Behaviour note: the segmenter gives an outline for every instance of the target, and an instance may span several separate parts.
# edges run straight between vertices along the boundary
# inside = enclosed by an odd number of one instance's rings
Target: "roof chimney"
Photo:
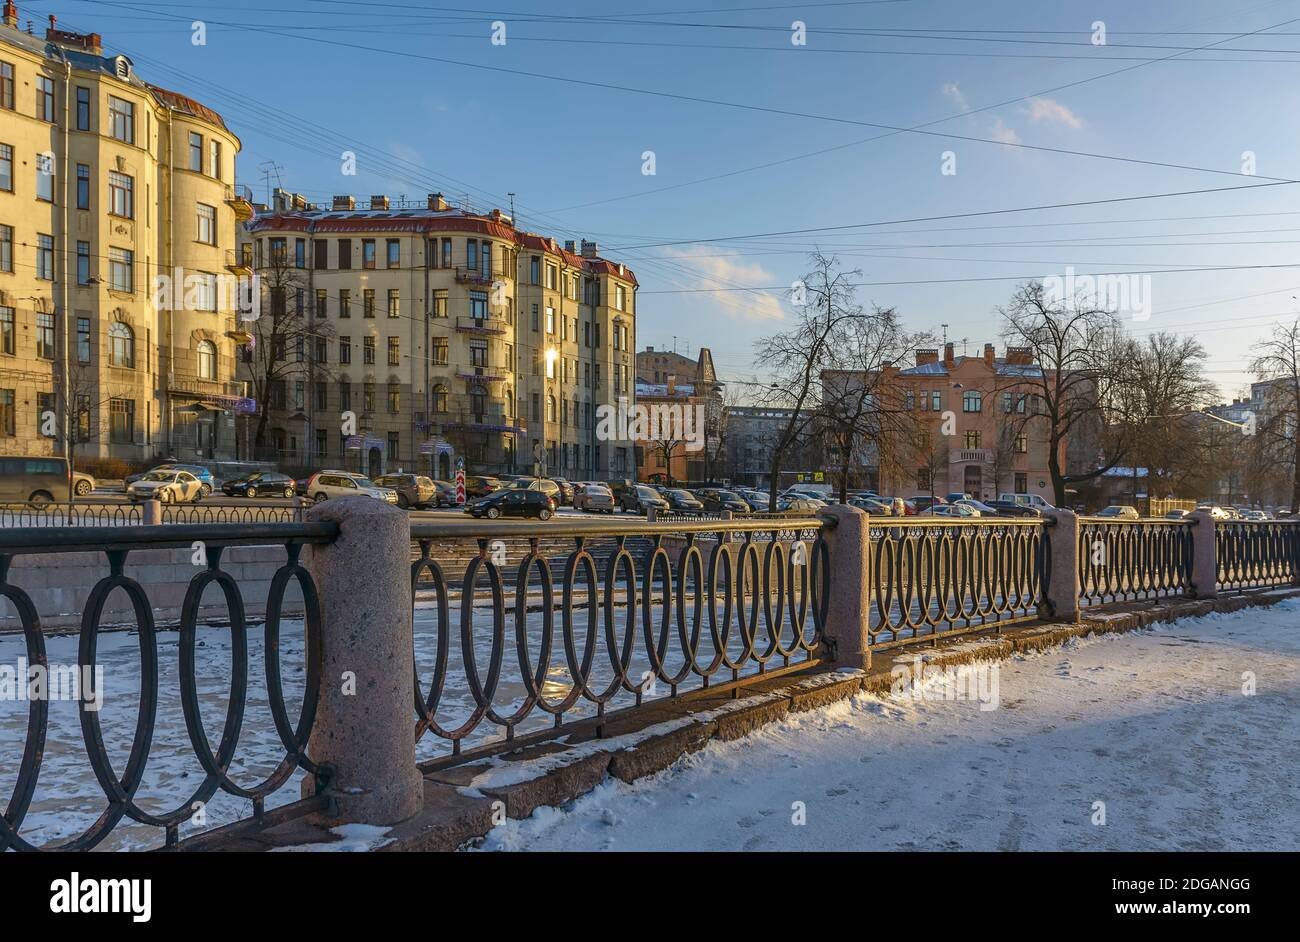
[[[390,207],[389,197],[385,195],[372,195],[370,202],[370,209],[387,211]]]
[[[951,367],[955,365],[954,348],[952,341],[944,344],[944,351],[943,362],[945,367]]]
[[[1031,348],[1027,347],[1012,347],[1008,346],[1006,349],[1006,362],[1010,365],[1032,365],[1033,361],[1033,356]]]
[[[428,199],[428,209],[434,211],[445,211],[449,209],[449,205],[445,199],[443,194],[441,192],[437,193],[429,194]]]
[[[581,242],[581,255],[585,258],[598,258],[598,246],[596,242],[583,239]]]
[[[938,362],[938,350],[934,348],[918,348],[915,352],[915,362],[917,366],[933,364]]]
[[[355,199],[350,195],[334,195],[332,205],[333,210],[353,210],[355,207]]]
[[[564,244],[565,251],[571,254],[576,254],[576,244],[574,240],[566,240]]]
[[[995,357],[995,346],[991,343],[986,343],[984,347],[984,362],[991,367],[994,365]]]
[[[3,20],[6,25],[16,28],[18,21],[18,12],[15,3],[11,0],[6,0],[3,12]]]

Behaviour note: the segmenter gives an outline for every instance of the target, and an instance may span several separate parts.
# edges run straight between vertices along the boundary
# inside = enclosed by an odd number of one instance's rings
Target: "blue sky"
[[[219,111],[244,142],[238,176],[264,198],[266,162],[278,165],[270,178],[320,201],[335,193],[419,197],[439,189],[480,209],[507,208],[513,191],[520,225],[561,238],[595,238],[606,256],[630,263],[640,278],[639,342],[691,353],[708,344],[724,377],[762,375],[752,358],[753,339],[781,326],[790,309],[779,291],[716,290],[787,285],[804,271],[812,248],[835,253],[867,283],[917,281],[944,283],[864,285],[860,300],[898,308],[910,329],[941,331],[973,351],[1000,337],[996,308],[1013,290],[1016,276],[1248,266],[1293,265],[1300,226],[1300,200],[1294,185],[835,231],[824,227],[1256,184],[1298,176],[1300,0],[1252,0],[1058,3],[943,0],[777,4],[770,0],[673,0],[591,0],[402,2],[80,0],[18,7],[41,30],[52,12],[65,28],[101,32],[107,50],[130,54],[144,78],[194,97]],[[1150,317],[1127,323],[1136,334],[1160,328],[1199,335],[1209,350],[1211,374],[1229,398],[1246,382],[1250,347],[1278,319],[1300,316],[1300,267],[1150,274]],[[946,119],[925,129],[966,139],[884,131],[848,121],[907,128]],[[629,88],[757,107],[765,111],[637,93]],[[356,177],[341,174],[344,150],[358,153]],[[821,231],[773,238],[732,238],[804,228]],[[1050,148],[1129,158],[1108,160],[1030,149]],[[806,46],[790,42],[796,19],[807,24]],[[206,24],[206,45],[191,43],[195,19]],[[1246,151],[1254,155],[1256,177],[1240,175]],[[955,154],[956,174],[941,173],[945,151]],[[496,20],[505,23],[505,44],[491,43]],[[1106,45],[1091,41],[1097,20],[1105,24]],[[645,151],[654,151],[655,175],[643,174]]]

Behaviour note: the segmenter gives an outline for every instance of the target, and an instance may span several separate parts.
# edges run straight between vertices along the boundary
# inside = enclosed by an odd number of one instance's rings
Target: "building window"
[[[982,393],[977,390],[968,390],[963,393],[963,412],[970,413],[978,413],[982,411]]]
[[[339,318],[350,318],[351,314],[350,310],[351,294],[350,289],[340,289],[339,294]]]
[[[53,123],[55,119],[55,101],[54,82],[50,77],[38,76],[36,82],[36,118]]]
[[[615,289],[615,294],[616,308],[621,311],[626,310],[626,289],[621,285],[617,285]]]
[[[209,139],[209,175],[215,179],[220,180],[222,175],[222,146],[220,141],[213,139]]]
[[[433,387],[433,396],[432,400],[434,412],[444,414],[448,412],[448,389],[444,386],[440,384]]]
[[[134,439],[134,425],[135,403],[132,399],[110,399],[109,405],[110,421],[110,441],[114,443],[132,443]]]
[[[372,413],[375,411],[375,384],[371,382],[367,382],[363,384],[363,412]]]
[[[391,366],[399,366],[401,362],[400,347],[400,338],[395,336],[390,336],[387,340],[388,364]]]
[[[388,316],[391,318],[396,318],[400,316],[400,289],[389,289],[387,294],[388,308]]]
[[[134,368],[134,337],[131,328],[126,324],[119,322],[115,322],[110,325],[108,332],[109,341],[110,365],[125,368]]]
[[[328,293],[326,289],[316,289],[314,299],[314,315],[319,318],[326,318]]]
[[[363,269],[375,269],[376,265],[376,248],[374,239],[366,239],[362,240],[363,256]]]
[[[448,342],[447,338],[439,337],[432,338],[431,355],[431,360],[434,365],[447,365],[448,361]]]
[[[547,421],[553,423],[557,421],[557,407],[556,398],[552,395],[548,394],[547,399]]]
[[[13,230],[11,226],[5,225],[0,225],[0,271],[7,272],[13,272]]]
[[[488,314],[487,294],[480,292],[469,292],[469,300],[470,316],[477,320],[483,320],[487,318]]]
[[[46,152],[37,154],[35,163],[36,169],[36,195],[37,199],[53,203],[55,177],[52,153]]]
[[[110,124],[112,137],[128,144],[134,144],[134,105],[130,102],[109,95]]]
[[[77,164],[76,205],[78,209],[90,210],[91,174],[91,167],[86,164]]]
[[[215,380],[217,376],[217,354],[215,345],[210,341],[204,340],[199,342],[197,349],[198,375],[201,380]]]
[[[550,290],[556,290],[558,282],[558,270],[556,266],[548,263],[546,266],[546,288]]]
[[[375,338],[372,336],[363,337],[363,364],[368,365],[375,365]]]
[[[916,479],[916,488],[919,490],[927,490],[931,487],[930,476],[930,469],[925,467],[917,468]]]
[[[439,318],[444,318],[448,316],[448,292],[445,290],[436,290],[433,294],[432,316]]]
[[[546,309],[546,334],[555,334],[555,311],[553,307],[548,306]]]
[[[487,342],[482,340],[472,340],[470,343],[471,365],[475,367],[485,368],[487,365]]]
[[[16,416],[15,389],[0,389],[0,437],[16,437]]]
[[[388,412],[396,414],[400,412],[400,383],[389,382],[387,386],[387,402]]]
[[[351,239],[338,239],[338,269],[351,269],[352,265],[351,244]]]
[[[351,387],[350,382],[346,379],[342,379],[339,384],[339,408],[341,412],[346,411],[350,411],[352,406],[351,391]]]
[[[110,286],[112,290],[123,292],[132,292],[134,283],[133,276],[133,251],[124,249],[110,247]]]
[[[133,218],[133,177],[110,170],[109,177],[110,205],[110,213],[122,217]]]
[[[1015,443],[1015,449],[1017,453],[1024,454],[1028,452],[1028,440],[1026,435],[1022,434],[1016,436]]]
[[[188,136],[189,148],[189,170],[201,173],[203,168],[203,140],[201,134],[194,132],[189,132]]]
[[[450,238],[443,238],[441,242],[442,268],[452,268],[452,256],[453,252],[452,241]]]
[[[1027,473],[1018,472],[1014,474],[1014,487],[1015,493],[1028,493]]]
[[[0,144],[0,189],[9,192],[13,192],[13,151],[11,146],[7,144]]]
[[[931,410],[937,412],[942,410],[942,395],[940,391],[935,390],[930,393],[931,406]]]
[[[217,208],[200,203],[198,212],[199,230],[199,241],[207,246],[217,246]]]
[[[295,240],[295,249],[294,266],[299,269],[306,268],[306,240],[301,238]]]
[[[317,239],[313,241],[314,263],[315,270],[328,270],[328,242],[323,239]]]
[[[89,317],[77,317],[77,358],[79,363],[86,364],[91,363],[91,345],[90,326],[91,322]]]
[[[350,336],[339,336],[339,352],[338,350],[339,364],[344,365],[352,363]]]
[[[387,268],[394,269],[400,267],[400,240],[396,239],[389,239],[386,244],[387,254],[386,260]]]
[[[77,253],[77,283],[80,285],[88,285],[91,276],[90,267],[90,243],[85,241],[79,241],[76,243]]]
[[[38,234],[37,238],[36,261],[36,278],[43,280],[53,280],[54,276],[53,261],[53,239],[51,235]]]
[[[979,449],[981,441],[981,433],[978,431],[967,431],[964,436],[965,444],[965,448],[970,449]]]
[[[375,314],[375,289],[363,289],[363,317],[368,318],[374,318]]]
[[[0,354],[14,356],[16,351],[15,332],[15,310],[11,307],[0,307]]]
[[[7,62],[0,62],[0,107],[10,110],[14,110],[14,68],[12,64]]]

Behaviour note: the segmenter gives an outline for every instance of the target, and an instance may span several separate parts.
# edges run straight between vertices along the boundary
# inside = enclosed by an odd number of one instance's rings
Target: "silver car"
[[[615,506],[612,492],[605,485],[597,483],[580,483],[574,485],[573,508],[577,510],[596,512],[614,513]]]
[[[307,483],[307,496],[318,502],[334,497],[363,495],[382,500],[388,503],[396,505],[398,501],[397,492],[391,489],[379,487],[363,475],[342,471],[322,471],[312,476]]]

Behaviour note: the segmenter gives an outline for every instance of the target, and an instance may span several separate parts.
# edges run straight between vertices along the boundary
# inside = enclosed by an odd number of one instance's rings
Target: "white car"
[[[981,517],[981,512],[963,503],[937,504],[925,512],[929,515],[944,517],[963,518]]]
[[[156,499],[163,503],[185,503],[196,502],[202,499],[203,493],[202,483],[192,473],[175,470],[171,471],[157,470],[149,472],[127,486],[127,498],[133,502]]]
[[[395,490],[377,486],[367,478],[359,474],[342,471],[321,471],[311,477],[306,486],[307,496],[318,503],[333,497],[352,496],[366,496],[381,500],[394,505],[398,503],[398,496]]]

